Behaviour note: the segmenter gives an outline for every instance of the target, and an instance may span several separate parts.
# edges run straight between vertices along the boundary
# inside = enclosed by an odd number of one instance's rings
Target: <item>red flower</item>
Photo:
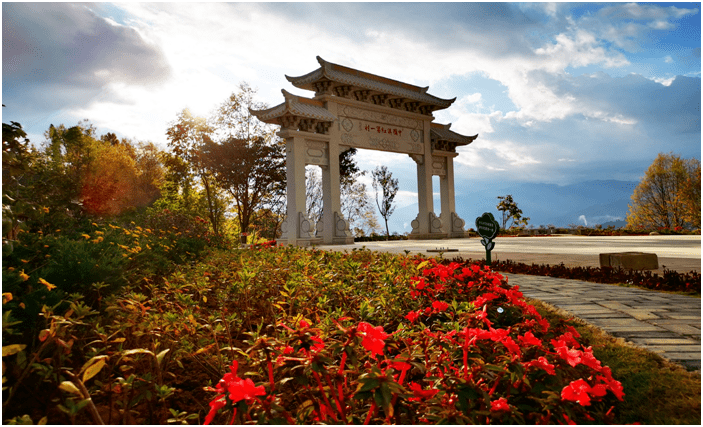
[[[592,352],[592,348],[588,347],[583,350],[581,354],[581,362],[585,365],[590,367],[595,370],[600,371],[602,367],[600,361],[596,359]]]
[[[598,379],[604,383],[607,388],[613,392],[620,401],[623,401],[624,391],[623,393],[623,388],[622,384],[618,381],[611,378],[607,378],[599,375]]]
[[[449,306],[449,304],[443,301],[435,301],[432,303],[432,307],[436,310],[440,312],[442,312],[446,310]]]
[[[208,404],[211,408],[211,409],[205,418],[204,425],[209,425],[212,421],[216,415],[217,411],[226,405],[226,400],[224,395],[220,395]]]
[[[541,346],[542,342],[537,338],[535,337],[531,331],[528,331],[524,336],[520,336],[519,335],[518,340],[521,346],[525,347],[531,345],[537,346]]]
[[[373,353],[373,357],[383,354],[383,349],[385,345],[384,340],[389,336],[383,330],[382,326],[375,327],[365,322],[359,322],[358,331],[362,333],[363,339],[361,344],[365,348]]]
[[[523,364],[527,367],[532,367],[532,366],[540,368],[546,371],[550,375],[555,375],[554,365],[550,364],[544,356],[540,356],[537,360],[533,360]]]
[[[511,337],[505,337],[502,341],[503,345],[507,348],[510,353],[514,354],[519,356],[521,353],[520,348]]]
[[[406,319],[412,323],[413,323],[419,318],[419,314],[413,311],[410,311],[405,317]]]
[[[589,406],[591,401],[590,399],[589,392],[592,392],[592,388],[587,382],[582,379],[579,379],[572,382],[562,390],[561,394],[562,400],[566,400],[575,401],[584,406]]]
[[[577,365],[581,362],[581,358],[582,352],[578,350],[572,349],[567,348],[566,343],[562,340],[557,341],[552,338],[551,342],[560,357],[573,367]]]
[[[510,411],[510,409],[509,405],[507,401],[504,397],[502,397],[497,400],[491,401],[491,411]]]
[[[236,403],[241,400],[250,401],[254,399],[258,396],[264,395],[266,393],[263,386],[256,387],[251,379],[246,379],[232,382],[228,384],[229,399]]]
[[[432,398],[437,394],[439,390],[435,389],[426,390],[422,390],[422,386],[412,381],[409,385],[411,390],[413,393],[414,397],[407,399],[410,401],[419,401]]]

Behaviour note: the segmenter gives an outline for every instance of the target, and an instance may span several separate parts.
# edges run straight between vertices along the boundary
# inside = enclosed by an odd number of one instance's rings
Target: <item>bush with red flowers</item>
[[[411,309],[400,321],[382,326],[346,317],[322,319],[317,311],[313,322],[300,315],[280,319],[275,330],[267,335],[253,332],[245,358],[251,381],[245,391],[227,394],[228,387],[246,387],[233,370],[220,381],[206,421],[271,423],[396,424],[443,423],[474,424],[608,422],[612,420],[614,405],[623,398],[622,386],[594,356],[590,347],[585,347],[578,342],[579,335],[573,328],[551,325],[526,303],[517,287],[511,287],[501,275],[478,265],[441,264],[433,260],[414,259],[419,274],[406,283]]]

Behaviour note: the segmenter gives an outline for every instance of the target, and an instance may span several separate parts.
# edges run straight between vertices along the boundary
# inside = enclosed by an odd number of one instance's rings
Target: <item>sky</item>
[[[315,93],[293,87],[284,76],[300,76],[319,68],[316,55],[331,62],[423,87],[429,86],[428,93],[444,99],[457,98],[450,108],[435,113],[437,123],[452,123],[452,130],[465,135],[480,135],[470,146],[460,147],[455,163],[457,198],[463,189],[479,187],[482,182],[571,184],[591,180],[639,181],[659,152],[671,152],[686,158],[701,158],[701,3],[131,3],[2,3],[2,122],[21,122],[32,143],[41,144],[49,124],[72,126],[87,118],[101,133],[114,132],[120,137],[153,142],[165,149],[167,127],[185,107],[206,118],[244,81],[258,90],[258,99],[272,106],[283,102],[281,89],[311,98]],[[400,181],[399,206],[417,203],[415,164],[407,155],[360,150],[356,160],[365,171],[385,163]]]

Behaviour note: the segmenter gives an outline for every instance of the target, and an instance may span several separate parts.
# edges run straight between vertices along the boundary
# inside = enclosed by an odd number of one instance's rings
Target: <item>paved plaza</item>
[[[599,254],[617,252],[641,252],[657,254],[660,268],[652,272],[662,274],[665,268],[680,272],[701,271],[701,236],[606,236],[600,237],[564,235],[537,237],[498,237],[494,239],[495,247],[492,252],[492,260],[511,260],[516,262],[557,265],[599,267]],[[351,245],[321,246],[320,248],[340,251],[365,248],[372,250],[402,254],[407,251],[412,254],[419,253],[426,256],[437,255],[429,250],[444,249],[455,250],[442,254],[446,259],[459,256],[465,259],[485,259],[485,251],[478,238],[459,238],[461,239],[360,242]]]
[[[701,299],[692,297],[647,290],[548,277],[501,273],[507,277],[510,284],[519,286],[525,296],[539,300],[566,311],[581,319],[631,343],[649,350],[690,369],[701,370]],[[701,271],[701,236],[669,236],[595,237],[564,235],[549,237],[498,237],[492,254],[494,260],[511,260],[525,263],[556,264],[563,263],[569,266],[599,266],[599,254],[609,252],[640,252],[657,253],[661,269],[654,272],[663,273],[662,266],[681,272]],[[322,249],[340,251],[365,248],[371,250],[396,253],[422,254],[426,256],[438,255],[432,250],[441,249],[457,249],[443,254],[444,258],[456,257],[482,259],[486,255],[478,238],[464,239],[367,242],[341,246],[321,246]]]
[[[561,279],[548,277],[501,273],[508,278],[508,283],[518,286],[525,296],[539,300],[564,310],[589,323],[599,327],[615,337],[620,337],[631,343],[659,354],[669,360],[681,364],[690,369],[700,370],[701,358],[701,299],[687,296],[574,280]]]

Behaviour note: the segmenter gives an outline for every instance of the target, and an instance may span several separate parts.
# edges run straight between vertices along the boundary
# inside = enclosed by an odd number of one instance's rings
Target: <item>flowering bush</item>
[[[219,393],[211,403],[206,423],[219,419],[233,423],[356,423],[393,423],[406,424],[429,423],[544,423],[607,422],[612,419],[615,400],[623,398],[622,386],[594,356],[590,347],[583,348],[577,340],[580,336],[572,327],[553,327],[524,301],[518,288],[509,286],[502,276],[480,266],[441,265],[434,260],[415,260],[419,274],[406,285],[415,308],[391,328],[343,317],[327,322],[321,319],[315,324],[301,316],[283,317],[272,335],[252,334],[245,362],[250,369],[250,379],[237,377],[237,360],[213,391]]]
[[[609,422],[617,414],[621,388],[574,329],[545,321],[502,276],[478,264],[446,263],[366,251],[339,253],[279,246],[270,248],[253,246],[245,250],[215,251],[203,262],[184,265],[161,279],[140,278],[102,298],[97,311],[83,303],[84,295],[65,295],[69,308],[43,307],[36,332],[17,335],[9,310],[26,312],[27,294],[4,292],[3,353],[6,418],[29,416],[34,421],[46,418],[49,423],[165,424],[201,420],[210,422],[303,423],[526,423]],[[161,254],[168,257],[174,249],[165,233],[147,229],[92,226],[74,238],[96,248],[107,245],[128,265],[144,266],[129,271],[132,278]],[[17,278],[49,295],[58,294],[60,283],[34,267],[13,271]]]

